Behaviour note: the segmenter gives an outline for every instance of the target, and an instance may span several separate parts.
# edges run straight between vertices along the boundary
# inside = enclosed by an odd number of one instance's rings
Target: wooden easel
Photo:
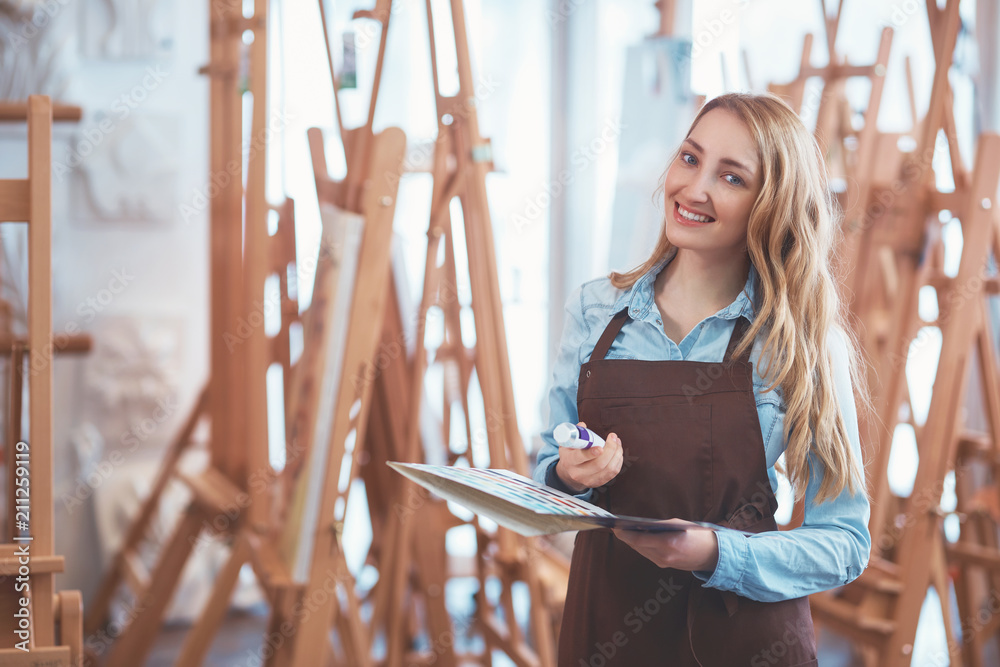
[[[861,325],[859,338],[873,368],[871,390],[876,416],[886,423],[862,424],[867,457],[872,461],[869,487],[874,503],[871,528],[875,541],[882,535],[888,512],[892,511],[886,473],[897,412],[906,392],[905,363],[908,348],[919,327],[915,301],[906,297],[931,277],[920,260],[929,247],[925,235],[931,232],[938,212],[945,209],[955,211],[961,202],[955,201],[966,194],[971,180],[957,146],[948,73],[959,27],[958,0],[951,0],[943,11],[930,1],[928,9],[937,65],[927,115],[915,129],[917,148],[910,156],[901,156],[885,142],[881,142],[882,164],[897,164],[896,178],[891,182],[884,181],[881,188],[872,191],[865,205],[865,216],[847,229],[848,247],[856,250],[855,259],[846,276],[852,314]],[[949,143],[952,170],[956,187],[955,193],[939,193],[934,186],[931,166],[939,129],[944,129]]]
[[[977,432],[966,426],[958,438],[954,464],[957,500],[956,515],[962,521],[958,542],[943,544],[948,562],[954,572],[954,582],[962,634],[961,648],[963,663],[973,667],[985,667],[985,649],[992,642],[995,651],[1000,645],[1000,628],[994,612],[1000,595],[1000,545],[997,538],[1000,525],[1000,492],[996,482],[1000,457],[1000,387],[997,382],[1000,375],[995,347],[997,329],[991,321],[984,295],[977,297],[976,358],[972,366],[979,371],[978,386],[982,394],[986,418],[986,432]],[[985,279],[985,292],[995,298],[1000,289],[995,277]],[[1000,234],[993,230],[993,257],[1000,257],[997,246]]]
[[[798,75],[789,83],[768,85],[768,90],[784,99],[799,114],[804,110],[806,82],[814,76],[822,80],[822,91],[819,96],[814,134],[825,156],[832,175],[842,178],[847,187],[837,195],[844,215],[844,237],[838,257],[841,272],[851,270],[856,264],[868,261],[868,256],[858,257],[867,249],[857,239],[865,209],[873,191],[873,182],[887,172],[885,163],[880,161],[883,146],[877,124],[893,34],[892,28],[882,29],[876,61],[869,65],[849,65],[843,55],[837,51],[836,42],[842,16],[843,0],[838,3],[835,15],[829,13],[826,0],[820,0],[820,9],[823,15],[828,61],[825,66],[817,67],[810,64],[814,36],[810,33],[805,36]],[[861,131],[853,130],[852,113],[845,94],[846,81],[856,77],[869,78],[871,86]],[[803,501],[795,504],[790,522],[782,529],[790,529],[801,525],[804,515]],[[871,455],[867,448],[869,439],[862,437],[862,446],[866,457]],[[850,293],[843,296],[849,303],[854,295]],[[809,99],[807,106],[814,106],[814,98]]]
[[[185,563],[204,528],[233,538],[233,552],[217,583],[200,622],[187,637],[178,664],[199,664],[226,608],[218,603],[224,589],[232,590],[240,567],[254,547],[246,532],[262,532],[267,527],[270,484],[252,484],[253,479],[273,480],[268,460],[265,374],[272,355],[262,324],[263,285],[271,267],[268,257],[266,217],[269,210],[264,196],[266,144],[256,147],[249,157],[246,196],[246,234],[243,230],[242,137],[240,80],[241,34],[251,29],[256,37],[250,49],[250,84],[254,96],[252,141],[263,144],[266,106],[266,0],[256,2],[252,18],[245,18],[239,8],[223,0],[210,2],[211,61],[202,71],[210,76],[212,142],[209,168],[214,175],[227,174],[211,204],[212,311],[211,316],[211,379],[174,444],[154,486],[154,497],[145,504],[101,589],[90,626],[102,623],[118,579],[124,578],[139,589],[135,616],[111,650],[108,665],[139,665],[147,655]],[[194,427],[204,414],[211,425],[210,466],[197,476],[182,476],[193,495],[150,577],[138,573],[133,553]],[[258,321],[251,319],[256,309]]]
[[[934,585],[941,599],[947,637],[953,637],[946,553],[938,507],[946,475],[956,470],[956,451],[969,453],[968,443],[982,440],[960,435],[959,414],[969,359],[986,335],[981,314],[985,282],[975,283],[991,251],[998,249],[993,202],[1000,177],[1000,137],[981,135],[974,170],[966,173],[954,137],[947,73],[958,27],[958,2],[950,2],[943,11],[930,1],[928,9],[938,66],[927,116],[921,125],[916,157],[902,164],[896,185],[874,193],[890,201],[885,212],[860,230],[867,255],[859,255],[854,274],[868,273],[854,300],[854,313],[866,328],[865,345],[882,385],[872,385],[878,415],[886,423],[866,425],[874,460],[869,467],[873,499],[872,531],[874,549],[870,568],[857,580],[840,591],[813,596],[814,616],[822,623],[862,645],[867,665],[908,665],[920,610],[929,585]],[[914,489],[908,499],[895,499],[888,490],[886,468],[899,406],[906,400],[905,367],[909,346],[921,324],[916,308],[919,289],[926,284],[936,288],[940,310],[937,322],[943,341],[927,423],[916,429],[920,461]],[[951,280],[942,274],[936,237],[937,211],[952,210],[962,222],[964,245],[958,276]],[[930,166],[938,131],[942,126],[949,138],[956,191],[942,194],[934,188]],[[963,528],[963,544],[958,548],[947,547],[948,555],[970,565],[968,554],[982,555],[975,537]],[[985,353],[979,356],[983,378],[995,378],[996,370]],[[951,665],[963,664],[960,646],[949,644]],[[991,424],[1000,418],[993,404],[988,411]]]
[[[203,387],[179,431],[172,440],[165,453],[148,495],[131,523],[127,532],[105,573],[84,618],[84,631],[87,636],[94,635],[107,620],[112,602],[121,585],[126,585],[134,597],[141,597],[150,584],[150,574],[139,554],[162,502],[164,493],[172,480],[179,480],[178,467],[182,458],[194,444],[194,434],[200,423],[207,419],[208,387]],[[295,266],[295,245],[294,201],[289,199],[272,209],[279,213],[277,232],[271,238],[270,271],[280,276],[279,289],[280,329],[270,340],[272,347],[272,361],[281,364],[286,389],[293,374],[290,356],[289,329],[298,319],[298,301],[290,295],[287,279],[289,268]],[[291,442],[286,438],[286,451]],[[286,452],[286,459],[295,455]]]
[[[463,196],[467,229],[472,225],[483,225],[483,220],[474,214],[485,215],[485,198],[473,199],[477,194],[485,195],[482,191],[470,190],[460,181],[476,172],[481,179],[489,165],[484,163],[481,171],[468,162],[474,153],[473,148],[485,145],[474,131],[474,109],[463,101],[472,97],[471,72],[468,66],[467,45],[464,38],[464,16],[460,3],[452,3],[459,57],[462,93],[454,98],[439,97],[438,113],[441,120],[441,132],[435,157],[438,167],[435,173],[435,189],[425,287],[423,305],[418,317],[418,340],[422,340],[426,312],[434,298],[445,301],[447,315],[450,347],[438,350],[438,358],[446,357],[459,368],[446,405],[461,404],[467,423],[469,413],[467,395],[472,369],[471,352],[461,347],[458,323],[458,304],[446,298],[441,286],[449,274],[454,296],[454,255],[448,227],[447,206],[453,196]],[[355,420],[338,419],[355,394],[340,392],[336,410],[338,417],[334,422],[337,431],[331,441],[328,464],[333,467],[327,474],[322,507],[332,507],[338,497],[333,479],[345,452],[343,443],[350,430],[356,430],[354,455],[350,465],[357,472],[362,452],[370,459],[371,455],[398,450],[402,441],[409,447],[408,455],[395,457],[413,460],[419,457],[419,437],[416,430],[419,400],[423,390],[424,363],[419,354],[410,373],[410,390],[405,392],[390,392],[390,382],[381,382],[392,368],[397,381],[407,373],[395,364],[374,374],[377,400],[362,400]],[[404,523],[400,526],[398,518],[384,512],[385,508],[400,507],[399,503],[390,503],[383,499],[381,503],[370,503],[370,507],[384,509],[372,513],[373,525],[385,524],[378,532],[384,539],[377,551],[379,568],[393,578],[377,588],[372,627],[372,639],[383,624],[388,628],[389,664],[398,664],[403,657],[403,642],[414,601],[402,605],[406,589],[412,595],[416,591],[409,588],[410,549],[416,549],[419,554],[414,575],[425,588],[434,583],[442,590],[448,574],[440,538],[445,528],[455,524],[455,519],[445,512],[438,511],[433,522],[439,532],[426,534],[411,547]],[[350,210],[353,190],[358,182],[351,167],[364,159],[363,147],[368,136],[375,107],[374,92],[367,125],[353,130],[341,129],[347,154],[348,174],[344,182],[337,184],[329,183],[325,175],[325,161],[317,147],[323,143],[311,132],[318,191],[322,200],[326,192],[330,201]],[[473,296],[477,317],[477,335],[480,353],[477,360],[486,352],[489,356],[498,355],[497,338],[489,339],[493,331],[480,332],[480,326],[495,329],[497,324],[489,324],[482,303],[499,310],[499,299],[495,289],[495,261],[491,245],[482,245],[482,238],[490,239],[487,224],[484,229],[472,227],[468,232],[470,257],[487,258],[489,262],[478,265],[493,273],[494,293]],[[311,616],[309,622],[300,627],[295,639],[294,664],[310,664],[308,655],[315,659],[317,652],[327,650],[323,636],[331,614],[336,618],[357,615],[349,602],[348,608],[339,610],[337,602],[332,599]],[[343,555],[336,537],[337,523],[317,534],[311,563],[314,574],[304,593],[306,600],[318,592],[318,586],[324,581],[318,576],[322,571],[343,573]],[[492,646],[501,646],[513,654],[527,652],[514,624],[511,633],[494,620],[494,624],[488,627],[487,641]],[[340,627],[342,645],[351,664],[362,664],[367,658],[367,642],[357,628]],[[409,423],[403,426],[398,419],[389,421],[370,438],[361,429],[364,424],[372,425],[374,420],[364,418],[370,401],[372,410],[380,409],[385,414],[398,413],[402,401],[408,401]],[[390,2],[379,1],[373,11],[355,15],[381,21],[383,28],[373,90],[377,92],[388,21],[391,11]],[[442,599],[433,600],[424,595],[424,600],[430,629],[448,628],[447,613]],[[382,337],[391,341],[399,341],[398,332],[402,330],[401,323],[395,320],[399,313],[390,301],[386,316],[389,323],[382,328]],[[436,656],[441,664],[452,664],[455,659],[451,643],[443,647],[437,647]],[[439,269],[436,265],[438,244],[446,241],[445,264]],[[503,465],[507,455],[500,444],[499,456],[492,457],[492,465]],[[503,358],[496,360],[498,369],[509,379],[504,349]],[[491,426],[490,443],[492,452],[500,419],[494,416],[497,421]],[[545,642],[546,627],[541,629],[542,645],[551,649],[551,640]],[[366,465],[372,472],[381,464],[377,458]],[[479,276],[473,276],[474,292],[483,284]],[[458,166],[452,171],[442,168],[452,159]],[[497,378],[493,371],[479,368],[481,377],[488,373]],[[487,568],[489,559],[481,556],[478,563]],[[512,409],[508,412],[500,411],[494,415],[513,415]],[[385,603],[385,599],[396,599],[400,604]],[[406,490],[402,490],[395,498],[405,498]],[[484,396],[493,388],[488,386],[483,388]],[[364,326],[352,323],[351,331]],[[513,619],[513,611],[510,607],[508,619]],[[510,601],[509,588],[506,592],[506,601]],[[522,448],[520,452],[523,462],[526,458]],[[534,599],[545,599],[539,593]],[[354,377],[366,377],[360,372]],[[437,507],[433,500],[428,506]],[[482,153],[482,147],[474,152]]]
[[[29,371],[29,430],[27,443],[20,442],[20,428],[12,423],[20,420],[20,393],[11,392],[12,406],[19,410],[12,413],[7,437],[14,436],[19,442],[9,441],[7,449],[19,479],[28,479],[30,484],[8,487],[8,506],[16,506],[14,534],[4,535],[0,548],[0,573],[3,577],[0,595],[0,663],[14,667],[25,667],[43,664],[58,666],[80,665],[83,656],[82,601],[79,591],[55,591],[55,574],[64,570],[64,557],[55,554],[54,541],[52,419],[51,198],[51,148],[52,104],[48,97],[32,95],[21,112],[28,125],[28,178],[0,180],[0,222],[28,222],[28,345],[14,344],[12,356],[12,377],[16,377],[26,358]],[[14,500],[25,497],[14,490],[28,488],[28,506]],[[23,625],[17,615],[28,614]],[[25,631],[20,637],[14,631]],[[6,112],[17,111],[8,106]]]
[[[354,585],[344,565],[337,534],[339,520],[334,508],[343,491],[337,488],[339,465],[344,457],[346,439],[354,432],[357,443],[364,443],[365,416],[371,408],[372,382],[359,382],[338,393],[334,434],[331,440],[321,506],[324,510],[317,529],[309,581],[302,587],[289,580],[287,569],[265,537],[274,533],[264,524],[251,522],[255,529],[247,529],[244,516],[233,530],[233,555],[217,582],[208,608],[185,645],[180,664],[195,664],[200,658],[226,607],[231,586],[243,562],[251,562],[272,603],[271,628],[283,628],[285,621],[293,622],[294,638],[278,648],[268,661],[275,665],[291,659],[297,664],[310,664],[329,650],[326,633],[332,619],[341,634],[341,642],[357,665],[366,664],[368,639],[349,608],[334,616],[338,600],[320,590],[330,583],[331,572],[338,586]],[[394,191],[382,191],[377,187],[365,186],[367,181],[377,186],[382,180],[373,176],[401,172],[402,151],[401,138],[375,139],[371,133],[372,105],[367,126],[343,134],[348,156],[348,176],[342,184],[328,184],[340,193],[336,201],[347,204],[347,210],[369,210],[371,242],[367,236],[361,248],[366,279],[360,282],[365,288],[354,302],[361,310],[352,314],[342,387],[350,380],[367,377],[382,321],[382,305],[389,296],[387,235],[390,230]],[[239,491],[214,467],[198,478],[187,480],[195,492],[195,499],[170,542],[152,579],[154,588],[158,585],[163,598],[167,599],[190,548],[185,546],[198,531],[205,515],[216,515]],[[487,261],[476,265],[483,276],[493,275],[493,288],[483,296],[481,287],[474,287],[480,350],[490,350],[499,358],[477,363],[480,376],[494,378],[482,387],[491,402],[504,399],[513,406],[505,350],[497,343],[496,323],[479,303],[493,304],[499,318],[499,299],[496,287],[495,264],[487,216],[485,230],[476,228],[470,234],[470,254]],[[450,149],[467,172],[475,171],[479,182],[463,183],[465,173],[446,174],[451,180],[447,188],[439,178],[435,188],[476,202],[475,211],[466,202],[466,225],[482,225],[486,210],[483,178],[486,164],[475,170],[469,168],[472,154],[480,161],[486,143],[476,134],[473,114],[471,124],[464,125]],[[148,605],[139,604],[145,611],[122,636],[112,655],[113,664],[124,664],[141,656],[162,614],[164,602],[150,614]],[[222,25],[213,24],[213,54],[221,53],[214,44],[227,35],[227,20],[240,29],[259,29],[262,24],[259,14],[252,19],[236,19],[222,11],[212,13],[220,18]],[[464,90],[472,90],[467,60],[468,47],[464,40],[464,16],[459,2],[455,21],[461,24],[460,52],[466,58],[463,72]],[[520,445],[512,410],[491,413],[507,423],[501,427],[508,439]],[[449,105],[453,118],[465,122],[471,110],[459,107],[459,98],[439,98],[440,106]],[[297,619],[294,611],[298,602],[324,600],[308,618]],[[509,638],[488,639],[493,646],[524,641],[516,634],[516,623],[512,613],[506,618],[514,629]],[[388,19],[390,3],[380,0],[375,10],[363,14],[382,21],[384,26]],[[231,75],[232,70],[221,57],[208,68],[217,78]],[[492,464],[504,465],[506,454],[501,440]],[[520,470],[527,467],[523,447],[512,447],[513,456],[520,455]],[[545,641],[545,626],[536,632],[542,647],[551,648],[551,640]],[[221,205],[228,199],[224,190],[212,203]],[[491,432],[489,436],[491,451],[499,434]],[[482,554],[479,561],[482,566],[489,566],[490,559]],[[383,411],[387,408],[385,392],[380,392]],[[213,413],[213,444],[218,437]],[[248,511],[261,504],[254,496]],[[142,597],[152,603],[154,594],[150,591]],[[497,374],[501,369],[506,378],[506,387]],[[512,569],[509,562],[501,565],[506,573]],[[482,277],[473,278],[474,285],[482,285]],[[532,616],[541,619],[542,612],[535,609]],[[499,623],[488,626],[496,635]],[[380,63],[385,46],[384,39],[380,46]],[[247,257],[251,256],[251,244],[247,239]],[[253,45],[262,44],[264,40],[257,36]],[[376,288],[380,279],[383,286],[381,292]],[[244,284],[256,282],[244,277]],[[398,433],[400,426],[398,420],[394,429]],[[355,457],[362,447],[355,446]],[[502,325],[498,341],[503,340]],[[213,367],[213,382],[218,377]],[[523,550],[514,555],[523,558]],[[505,598],[510,601],[509,587]],[[351,465],[357,471],[356,459]],[[393,535],[390,528],[384,534]],[[512,580],[508,573],[504,581]]]
[[[294,253],[293,210],[289,201],[280,207],[279,229],[271,243],[269,264],[264,245],[264,156],[261,150],[249,167],[245,255],[240,212],[243,194],[238,172],[212,201],[213,307],[213,378],[230,377],[223,392],[203,391],[181,431],[169,449],[150,496],[133,523],[91,610],[89,626],[95,628],[104,622],[113,593],[123,581],[130,584],[139,599],[138,613],[112,651],[111,664],[133,664],[141,661],[148,650],[187,557],[203,527],[231,536],[234,551],[214,587],[211,600],[185,643],[178,664],[198,664],[221,621],[242,563],[251,562],[274,610],[272,619],[291,615],[296,591],[267,536],[274,532],[273,515],[283,509],[266,494],[251,494],[254,479],[263,477],[269,488],[276,477],[267,462],[266,424],[263,400],[263,374],[272,359],[281,363],[284,369],[286,413],[292,415],[291,405],[301,387],[290,364],[287,329],[298,317],[298,304],[288,295],[287,266]],[[213,123],[212,172],[217,174],[240,162],[241,137],[232,131],[241,115],[237,84],[240,36],[245,29],[255,30],[251,69],[251,87],[259,103],[254,106],[253,137],[264,131],[266,3],[258,2],[254,18],[245,19],[224,1],[212,6],[212,61],[203,71],[213,77]],[[212,423],[212,466],[199,476],[183,478],[195,495],[164,551],[152,576],[146,574],[136,552],[169,480],[177,475],[177,462],[189,445],[193,431],[203,417]],[[263,296],[264,277],[273,272],[281,278],[281,331],[270,341],[263,339],[261,325],[233,343],[232,333]],[[300,464],[303,453],[296,443],[293,420],[286,420],[286,464],[290,470]],[[385,209],[383,202],[394,197],[394,191],[377,185],[360,205]],[[245,414],[255,422],[245,433],[250,446],[243,448],[227,443],[241,427]],[[387,171],[399,171],[392,159],[379,158],[372,166]],[[238,394],[248,386],[237,377],[249,372],[251,391],[241,400]],[[243,292],[242,299],[227,299],[234,289]],[[212,520],[223,517],[225,526],[220,529]],[[242,475],[242,487],[231,482]],[[359,179],[359,187],[375,178]]]
[[[428,311],[436,306],[444,312],[444,338],[434,358],[445,366],[444,443],[450,443],[451,410],[459,410],[465,421],[467,451],[446,457],[452,462],[461,457],[470,465],[508,468],[527,474],[528,461],[517,427],[497,276],[496,260],[485,187],[485,175],[493,168],[489,144],[479,133],[463,3],[451,0],[451,13],[458,64],[459,93],[451,97],[441,94],[434,34],[434,20],[428,3],[428,21],[439,125],[433,170],[434,181],[423,293],[417,319],[417,355],[412,373],[404,461],[418,461],[421,457],[418,423],[428,358],[422,353]],[[479,583],[476,628],[485,637],[485,660],[493,648],[502,650],[521,665],[554,665],[553,629],[543,586],[527,561],[538,553],[533,541],[501,528],[490,533],[475,519],[479,543],[476,572]],[[432,584],[427,574],[441,573],[425,543],[413,529],[416,517],[397,511],[388,517],[382,574],[376,593],[373,631],[385,619],[388,665],[403,664],[409,605],[403,603],[415,557],[418,580]],[[463,345],[460,305],[455,298],[456,262],[449,207],[456,196],[462,205],[475,326],[475,349]],[[481,388],[486,427],[488,460],[474,451],[473,412],[469,399],[473,371]],[[517,580],[525,583],[534,602],[529,622],[533,645],[517,625],[511,590]],[[400,480],[393,505],[404,508],[417,491],[409,480]],[[442,664],[454,664],[456,657],[450,645],[434,647],[434,658]],[[486,579],[494,577],[502,585],[498,606],[486,597]],[[449,527],[449,520],[436,512],[431,523],[439,529]],[[437,258],[443,251],[444,263],[438,266]]]
[[[771,84],[768,89],[786,99],[795,111],[801,112],[805,101],[812,107],[814,100],[805,100],[805,84],[811,77],[819,77],[823,82],[817,110],[815,136],[825,154],[833,176],[843,178],[847,188],[839,197],[844,216],[845,248],[841,254],[852,266],[865,263],[865,257],[854,263],[854,258],[866,248],[859,244],[858,236],[864,222],[863,217],[872,192],[871,181],[879,175],[877,169],[880,148],[887,148],[878,141],[877,123],[894,31],[890,27],[883,28],[875,62],[869,65],[849,65],[835,47],[844,1],[840,0],[835,14],[829,15],[826,0],[821,0],[829,62],[823,67],[812,66],[810,60],[814,36],[810,34],[805,35],[799,73],[794,80],[786,84]],[[866,77],[871,83],[868,103],[865,109],[862,129],[853,130],[852,113],[844,89],[849,78]]]
[[[5,421],[5,438],[0,444],[0,463],[5,469],[8,490],[16,486],[15,444],[22,439],[22,424],[20,419],[12,416],[21,415],[25,377],[24,368],[25,356],[29,348],[29,337],[18,335],[14,329],[15,311],[23,311],[19,301],[17,305],[0,298],[0,354],[7,356],[8,363],[7,392],[7,409]],[[93,341],[88,333],[76,334],[63,334],[53,337],[51,353],[52,357],[89,352]],[[0,102],[0,122],[24,123],[27,116],[27,103]],[[81,107],[52,102],[52,121],[79,121],[82,114]],[[15,530],[17,506],[8,502],[1,534],[11,540]],[[25,324],[28,316],[24,311]]]

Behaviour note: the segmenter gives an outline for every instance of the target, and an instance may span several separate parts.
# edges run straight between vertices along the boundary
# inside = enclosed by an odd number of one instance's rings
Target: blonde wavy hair
[[[780,387],[786,407],[784,429],[786,444],[784,469],[799,499],[809,483],[809,452],[813,453],[826,469],[817,497],[819,503],[836,497],[844,490],[866,493],[861,465],[853,454],[835,392],[827,335],[835,325],[842,329],[848,352],[851,376],[859,408],[868,406],[857,346],[841,313],[841,304],[831,266],[838,231],[838,210],[829,190],[824,160],[816,141],[793,110],[777,96],[732,93],[713,98],[702,107],[688,131],[688,135],[711,109],[725,109],[743,121],[757,147],[763,185],[750,214],[747,235],[747,251],[759,277],[755,320],[735,353],[743,354],[759,336],[763,340],[759,373],[769,384],[767,391]],[[659,239],[651,256],[633,271],[609,275],[617,288],[628,288],[673,250],[661,224]]]

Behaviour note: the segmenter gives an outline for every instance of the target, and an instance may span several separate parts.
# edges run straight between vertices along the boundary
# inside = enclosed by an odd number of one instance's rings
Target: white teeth
[[[711,220],[710,216],[698,215],[693,213],[687,210],[682,206],[678,205],[678,210],[681,216],[685,218],[693,221],[704,222]]]

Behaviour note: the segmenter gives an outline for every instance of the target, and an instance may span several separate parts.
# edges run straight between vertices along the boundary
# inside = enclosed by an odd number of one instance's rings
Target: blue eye
[[[729,184],[736,186],[743,185],[744,181],[740,177],[733,174],[728,174],[724,176]]]
[[[697,160],[692,154],[688,153],[682,153],[680,157],[682,161],[686,164],[691,165],[697,165]]]

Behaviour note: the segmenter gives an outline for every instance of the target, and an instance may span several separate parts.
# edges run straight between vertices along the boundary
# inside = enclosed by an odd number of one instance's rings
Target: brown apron
[[[765,453],[754,396],[749,352],[734,361],[731,357],[749,323],[739,317],[722,363],[604,359],[629,315],[625,309],[613,317],[579,376],[578,418],[601,436],[616,432],[624,445],[624,467],[615,479],[595,491],[594,502],[619,515],[706,521],[752,532],[777,530],[773,515],[777,505],[768,480]],[[603,528],[577,534],[559,643],[559,667],[652,666],[664,665],[718,667],[737,665],[783,667],[816,665],[815,639],[807,598],[767,604],[706,587],[689,572],[658,567]]]

